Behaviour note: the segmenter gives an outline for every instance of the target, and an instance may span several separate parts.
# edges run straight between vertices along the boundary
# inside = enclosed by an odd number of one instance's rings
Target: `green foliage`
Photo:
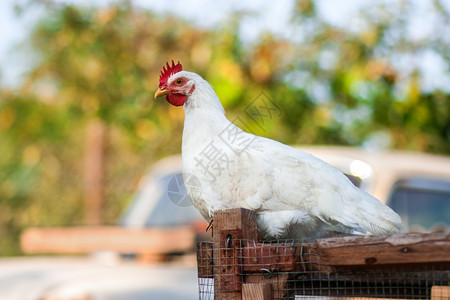
[[[291,26],[296,34],[290,40],[265,33],[253,46],[244,46],[239,35],[239,14],[230,17],[229,22],[219,29],[199,29],[180,19],[170,16],[162,17],[130,7],[127,2],[102,8],[84,8],[56,4],[49,6],[48,17],[42,20],[31,36],[31,43],[39,57],[39,62],[16,92],[0,90],[0,233],[2,237],[0,255],[19,254],[18,235],[26,226],[84,225],[84,185],[83,178],[87,130],[91,122],[101,120],[107,129],[104,184],[105,196],[102,219],[105,224],[114,224],[134,192],[140,178],[152,163],[163,157],[180,152],[183,110],[153,99],[162,65],[169,60],[181,61],[185,69],[199,73],[212,84],[227,110],[230,119],[239,118],[247,124],[253,124],[246,110],[257,103],[262,92],[281,110],[280,114],[265,120],[264,126],[250,128],[256,133],[291,144],[337,144],[361,146],[380,133],[390,137],[392,148],[450,154],[450,102],[448,93],[436,89],[425,91],[420,83],[420,67],[405,73],[396,64],[397,58],[432,50],[449,63],[449,44],[440,30],[439,21],[434,35],[417,42],[404,39],[410,6],[378,6],[364,14],[364,26],[359,30],[336,28],[322,20],[318,14],[314,1],[298,0],[296,4]],[[448,14],[436,0],[436,15],[443,21]]]

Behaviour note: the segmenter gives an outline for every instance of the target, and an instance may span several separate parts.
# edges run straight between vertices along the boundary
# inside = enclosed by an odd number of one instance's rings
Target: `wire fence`
[[[234,240],[227,238],[224,247],[214,248],[214,242],[200,242],[197,249],[200,299],[215,299],[215,295],[232,295],[237,293],[242,295],[243,286],[247,284],[269,284],[271,288],[271,299],[361,299],[365,298],[376,299],[432,299],[450,299],[449,291],[450,263],[414,263],[381,265],[371,264],[370,260],[363,265],[354,265],[332,266],[323,263],[321,256],[314,244],[303,243],[302,241],[281,241],[257,243],[253,240],[241,239]]]
[[[450,233],[446,232],[427,234],[401,234],[386,236],[353,236],[318,239],[312,243],[299,240],[292,240],[265,242],[259,240],[255,212],[240,208],[239,209],[219,210],[214,212],[213,242],[198,242],[197,255],[200,299],[241,299],[245,300],[290,299],[435,299],[450,299],[449,279],[450,275]]]

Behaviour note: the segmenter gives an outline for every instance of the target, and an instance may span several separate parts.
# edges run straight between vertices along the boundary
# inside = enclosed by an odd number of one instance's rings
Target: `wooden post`
[[[241,208],[236,209],[222,210],[215,211],[214,218],[214,230],[213,234],[214,252],[214,271],[215,299],[221,300],[225,299],[229,300],[242,299],[242,282],[241,269],[242,265],[240,261],[241,257],[240,253],[243,240],[257,240],[258,237],[256,223],[256,214],[252,211]]]

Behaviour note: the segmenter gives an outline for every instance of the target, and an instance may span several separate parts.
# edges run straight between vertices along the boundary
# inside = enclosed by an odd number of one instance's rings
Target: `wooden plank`
[[[431,300],[446,300],[450,299],[450,286],[433,286],[431,290]]]
[[[251,243],[244,246],[242,250],[242,268],[245,273],[252,272],[259,272],[263,269],[267,270],[271,272],[278,271],[294,271],[296,263],[295,258],[295,246],[286,245],[255,243]]]
[[[213,236],[214,249],[213,253],[214,259],[214,271],[215,299],[241,299],[242,295],[241,284],[242,279],[238,272],[240,272],[240,248],[242,239],[246,239],[257,240],[256,214],[250,210],[240,208],[236,209],[222,210],[215,211],[214,215]]]
[[[21,237],[21,247],[23,252],[27,254],[49,254],[53,253],[64,254],[87,253],[102,251],[112,251],[122,253],[146,253],[163,254],[173,252],[180,252],[193,251],[195,244],[195,232],[189,227],[182,227],[163,229],[129,229],[118,227],[73,227],[69,228],[32,228],[25,230]]]
[[[245,277],[245,284],[254,283],[259,283],[270,284],[271,288],[272,299],[290,299],[290,295],[292,298],[294,290],[289,288],[288,282],[290,281],[290,274],[286,272],[280,272],[282,273],[266,274],[265,275],[259,274],[250,274]]]
[[[317,249],[321,264],[330,266],[391,264],[414,263],[450,262],[450,233],[431,233],[429,234],[400,234],[388,236],[356,236],[320,239],[316,240]]]
[[[271,286],[269,283],[246,283],[248,284],[243,284],[242,289],[242,300],[268,300],[272,299],[272,295]]]
[[[436,264],[435,260],[439,263],[450,263],[448,259],[449,252],[446,238],[447,234],[432,234],[431,238],[428,234],[423,236],[419,235],[421,243],[409,249],[414,249],[418,247],[423,243],[430,243],[430,245],[424,245],[426,249],[432,248],[432,253],[439,254],[432,259],[425,261],[416,254],[413,257],[405,248],[418,241],[417,235],[410,235],[402,236],[398,239],[394,240],[395,247],[402,249],[402,262],[392,262],[393,258],[389,257],[389,248],[393,247],[392,244],[383,244],[387,237],[371,236],[322,239],[317,241],[318,246],[315,244],[296,243],[291,247],[295,247],[295,261],[288,254],[292,248],[278,245],[258,243],[244,245],[242,253],[243,273],[258,273],[262,268],[274,271],[282,271],[297,270],[310,271],[315,270],[324,273],[330,273],[336,269],[332,266],[356,266],[360,267],[386,264],[386,260],[391,259],[389,264],[408,263],[431,263]],[[381,252],[379,258],[367,259],[367,253]],[[331,252],[337,252],[336,256],[325,256]],[[343,256],[345,260],[340,261]]]
[[[300,256],[300,251],[297,244],[281,245],[275,244],[253,243],[244,243],[239,254],[241,259],[240,263],[241,267],[241,272],[245,274],[250,273],[282,272],[300,270],[306,270],[306,265],[303,269],[300,261],[298,261]],[[197,255],[198,271],[199,277],[208,278],[213,278],[213,243],[209,242],[199,242],[197,245]]]

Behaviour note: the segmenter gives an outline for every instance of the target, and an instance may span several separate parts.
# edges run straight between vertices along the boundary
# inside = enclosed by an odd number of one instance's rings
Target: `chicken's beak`
[[[155,100],[156,99],[161,96],[169,94],[172,91],[168,90],[164,89],[166,88],[159,88],[156,92],[154,98],[155,96]]]

